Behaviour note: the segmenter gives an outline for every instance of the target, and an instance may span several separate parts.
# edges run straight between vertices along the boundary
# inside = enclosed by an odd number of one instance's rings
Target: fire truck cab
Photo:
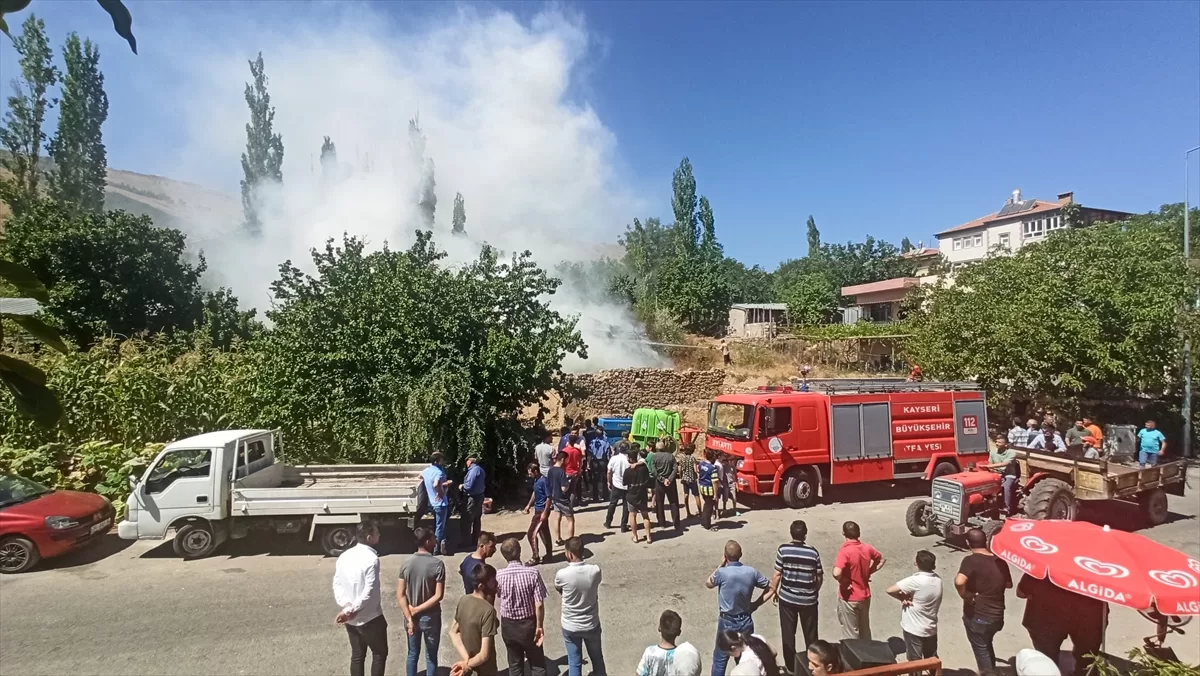
[[[797,509],[814,504],[820,491],[834,485],[909,479],[929,479],[965,469],[970,463],[987,461],[988,446],[985,395],[975,383],[910,382],[890,379],[811,380],[802,387],[761,387],[752,393],[721,395],[711,401],[705,447],[736,459],[738,492],[782,497],[787,505]]]

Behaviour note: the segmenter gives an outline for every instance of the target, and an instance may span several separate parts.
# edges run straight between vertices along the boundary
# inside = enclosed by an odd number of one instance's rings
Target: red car
[[[109,500],[97,494],[51,489],[25,478],[8,474],[0,474],[0,574],[19,573],[29,570],[42,559],[60,556],[97,540],[110,530],[115,513]]]

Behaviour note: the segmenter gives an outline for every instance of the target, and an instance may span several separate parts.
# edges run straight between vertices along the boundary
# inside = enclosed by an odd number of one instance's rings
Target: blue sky
[[[1047,198],[1071,189],[1082,204],[1140,212],[1182,199],[1183,151],[1200,143],[1200,2],[844,3],[595,2],[562,6],[582,18],[588,38],[587,53],[575,64],[568,96],[577,104],[590,106],[615,138],[614,163],[626,182],[648,198],[645,212],[624,214],[623,221],[657,215],[669,221],[670,173],[685,154],[693,161],[700,192],[710,197],[727,254],[768,267],[804,253],[804,221],[812,213],[826,240],[876,238],[933,242],[933,233],[995,210],[1015,187],[1028,196]],[[32,8],[45,17],[56,44],[67,30],[77,30],[99,41],[112,105],[106,136],[112,166],[150,173],[170,173],[169,151],[184,142],[168,114],[146,114],[145,92],[171,76],[161,65],[163,50],[187,50],[187,45],[156,42],[156,28],[172,22],[208,35],[222,30],[221,13],[208,4],[130,2],[143,54],[134,58],[114,36],[102,11],[92,3],[37,1]],[[457,5],[381,4],[398,26],[435,22]],[[269,22],[273,12],[309,13],[318,20],[320,5],[241,2],[255,20]],[[482,7],[511,12],[528,23],[545,5],[500,3]],[[0,49],[0,78],[6,83],[16,72],[8,44]],[[1194,193],[1200,195],[1200,158],[1193,157]]]

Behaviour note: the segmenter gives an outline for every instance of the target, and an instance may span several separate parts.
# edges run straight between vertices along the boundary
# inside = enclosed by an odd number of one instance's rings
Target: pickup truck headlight
[[[73,528],[79,526],[80,522],[69,517],[61,516],[51,516],[45,518],[45,525],[49,528],[57,530],[63,530]]]

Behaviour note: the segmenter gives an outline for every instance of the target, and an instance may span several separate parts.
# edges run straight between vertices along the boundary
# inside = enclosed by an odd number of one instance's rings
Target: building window
[[[1007,233],[1002,233],[998,235],[998,242],[999,246],[1003,249],[1009,249],[1010,245],[1010,235]]]
[[[955,238],[953,241],[953,250],[957,251],[963,248],[963,238]]]
[[[973,247],[982,247],[983,245],[982,234],[977,234],[974,236]]]
[[[1044,233],[1044,228],[1043,221],[1039,219],[1023,222],[1023,238],[1034,238],[1041,237]]]

